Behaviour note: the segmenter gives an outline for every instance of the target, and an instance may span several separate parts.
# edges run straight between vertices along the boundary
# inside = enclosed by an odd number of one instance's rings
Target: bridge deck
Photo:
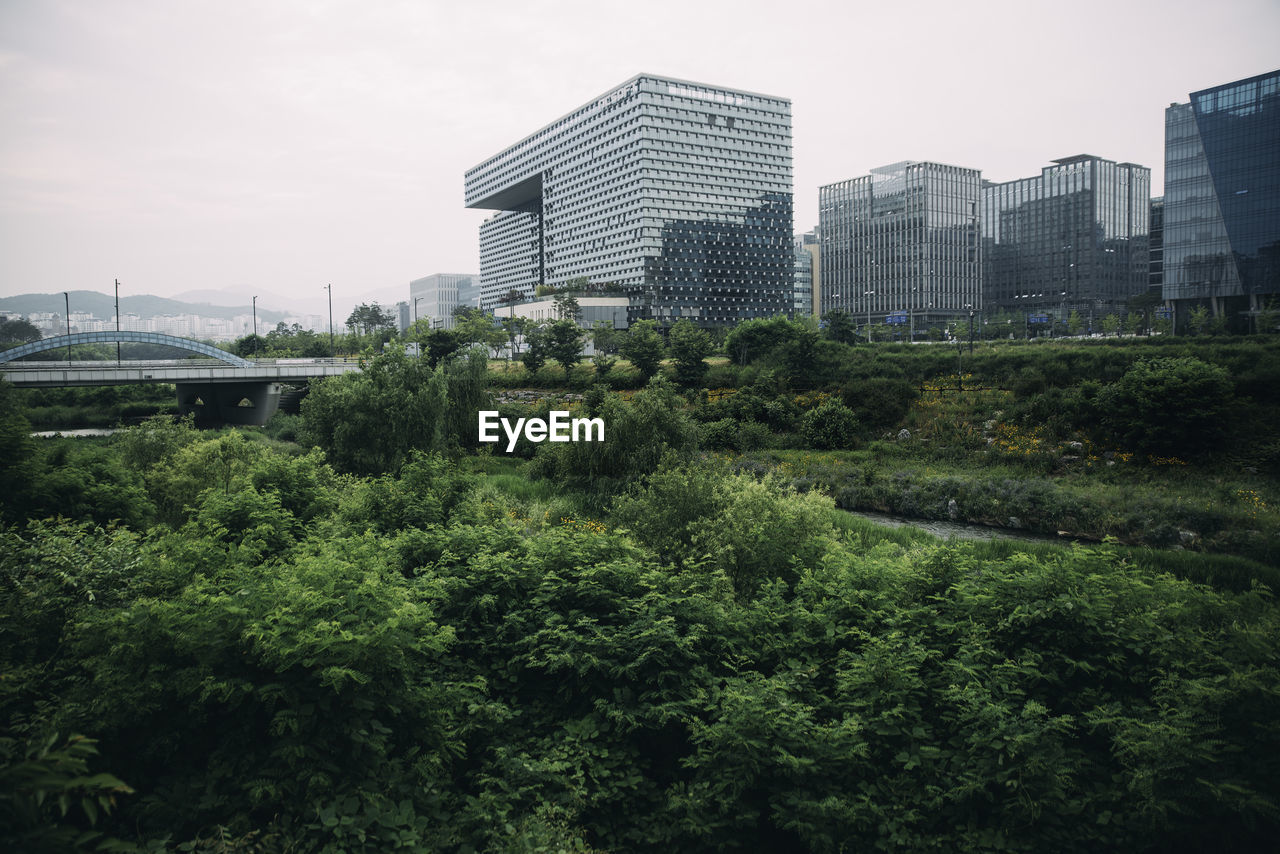
[[[192,359],[163,361],[87,362],[17,361],[0,364],[0,376],[16,386],[37,387],[95,386],[153,383],[187,383],[300,382],[320,377],[335,376],[360,369],[359,359],[283,359],[255,361],[250,367],[233,366],[215,359]]]

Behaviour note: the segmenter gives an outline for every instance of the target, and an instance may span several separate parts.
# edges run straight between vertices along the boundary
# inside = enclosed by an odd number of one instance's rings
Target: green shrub
[[[1226,432],[1229,407],[1233,401],[1233,387],[1228,373],[1222,368],[1193,357],[1141,360],[1134,364],[1119,381],[1103,389],[1098,398],[1103,423],[1120,446],[1140,452],[1162,456],[1199,457],[1210,451]]]
[[[818,407],[807,412],[801,417],[801,434],[805,442],[811,447],[817,449],[841,449],[851,447],[856,440],[858,429],[858,421],[852,410],[840,403],[832,401],[827,401]]]

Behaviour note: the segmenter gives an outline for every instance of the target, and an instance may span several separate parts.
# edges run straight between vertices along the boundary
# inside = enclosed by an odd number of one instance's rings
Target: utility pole
[[[69,292],[64,292],[65,314],[65,330],[68,337],[67,352],[67,359],[68,367],[71,366],[70,322],[69,301]]]
[[[119,283],[118,278],[114,280],[115,290],[115,306],[116,324],[117,338],[119,338],[120,328],[119,290]],[[117,362],[119,368],[121,365],[121,343],[117,339]]]
[[[332,313],[332,294],[331,283],[324,286],[328,292],[329,318],[330,348],[330,355],[333,359],[335,354],[334,345],[333,318]]]
[[[256,301],[257,297],[255,294],[252,298],[253,330],[254,355],[256,356],[258,352],[258,340],[256,320]]]

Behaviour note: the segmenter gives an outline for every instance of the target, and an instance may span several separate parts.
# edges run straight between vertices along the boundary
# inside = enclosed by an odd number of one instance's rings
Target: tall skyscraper
[[[919,328],[938,321],[962,317],[981,310],[981,270],[978,232],[979,170],[921,161],[906,161],[871,170],[872,174],[819,188],[820,314],[840,309],[863,321],[884,321]]]
[[[410,282],[410,298],[406,307],[409,323],[425,318],[430,319],[432,328],[451,329],[454,325],[454,310],[460,306],[476,306],[475,274],[434,274]]]
[[[988,310],[1052,316],[1062,322],[1073,309],[1086,318],[1122,311],[1128,299],[1146,291],[1149,277],[1150,169],[1136,164],[1115,162],[1087,154],[1056,160],[1038,176],[1001,183],[985,182],[982,193],[982,225],[985,303]]]
[[[1204,305],[1234,328],[1244,329],[1263,303],[1280,292],[1280,70],[1192,93],[1188,104],[1171,104],[1166,111],[1163,276],[1163,298],[1175,311],[1175,321],[1180,327],[1187,311]]]
[[[594,284],[614,283],[629,295],[631,320],[651,318],[666,324],[685,317],[702,326],[729,325],[746,318],[790,312],[793,272],[791,109],[786,99],[641,73],[471,169],[465,175],[465,206],[498,211],[480,227],[482,306],[493,307],[511,290],[528,297],[539,283],[557,286],[584,277]]]

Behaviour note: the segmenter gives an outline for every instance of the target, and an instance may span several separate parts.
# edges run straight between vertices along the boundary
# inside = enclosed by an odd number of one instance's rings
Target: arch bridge
[[[199,341],[159,333],[124,331],[71,333],[25,344],[0,352],[0,368],[5,379],[18,386],[41,387],[173,383],[176,388],[180,414],[193,413],[200,422],[263,425],[279,407],[281,383],[303,383],[319,377],[332,376],[360,369],[359,360],[333,359],[288,359],[251,361]],[[26,356],[81,345],[121,342],[165,345],[205,358],[156,361],[104,361],[86,362],[20,361]]]

